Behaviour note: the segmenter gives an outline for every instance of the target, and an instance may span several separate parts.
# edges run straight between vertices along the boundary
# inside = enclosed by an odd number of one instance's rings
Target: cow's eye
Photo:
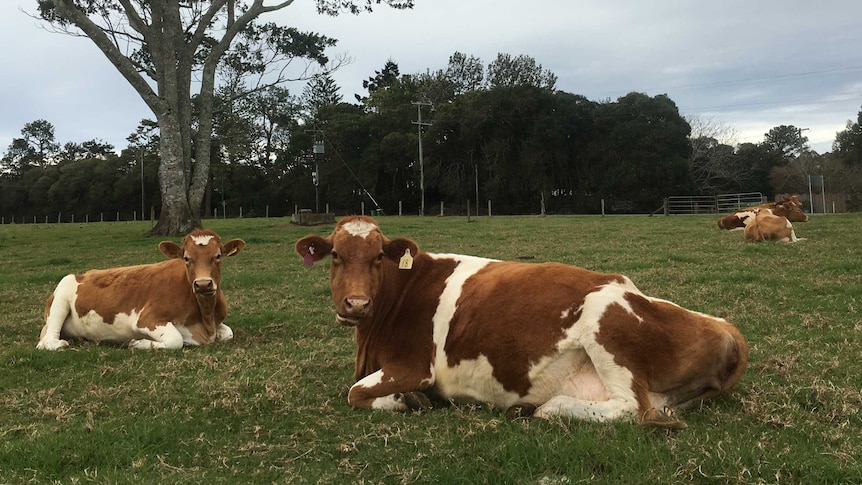
[[[214,257],[214,261],[218,263],[219,262],[221,261],[222,257],[222,255],[221,254],[218,254]]]
[[[384,253],[382,252],[380,252],[377,256],[376,260],[377,262],[381,262],[382,261],[384,257]]]
[[[334,251],[331,251],[331,257],[333,260],[337,260],[338,258],[338,253]]]
[[[183,258],[186,265],[188,265],[192,263],[191,258],[187,257],[189,256],[184,256]]]

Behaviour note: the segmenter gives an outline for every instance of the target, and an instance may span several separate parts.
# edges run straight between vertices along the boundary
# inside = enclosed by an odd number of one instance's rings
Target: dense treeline
[[[256,215],[287,215],[296,207],[352,213],[378,206],[387,213],[418,214],[424,191],[425,213],[436,214],[441,203],[452,213],[465,213],[467,207],[492,201],[494,213],[598,213],[604,200],[609,212],[652,212],[666,196],[758,191],[767,194],[807,191],[807,174],[826,174],[832,182],[831,190],[845,192],[859,208],[861,135],[858,123],[848,123],[847,130],[838,134],[833,153],[822,155],[810,151],[800,128],[780,125],[765,135],[764,143],[732,146],[694,120],[684,120],[671,98],[633,92],[614,101],[596,101],[555,89],[556,77],[526,56],[513,57],[502,54],[485,68],[478,59],[455,53],[445,70],[402,76],[392,60],[362,84],[368,96],[356,96],[356,103],[344,102],[330,76],[313,77],[299,97],[282,88],[245,92],[242,83],[225,83],[217,94],[210,181],[203,214]],[[0,161],[0,215],[26,220],[75,216],[77,220],[113,219],[118,211],[123,219],[159,211],[158,172],[158,133],[147,119],[129,138],[130,145],[117,154],[113,147],[97,140],[58,146],[50,122],[41,119],[27,124]],[[423,149],[419,159],[420,129]]]

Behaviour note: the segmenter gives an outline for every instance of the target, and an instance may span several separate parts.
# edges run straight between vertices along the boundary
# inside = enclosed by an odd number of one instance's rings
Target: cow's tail
[[[68,343],[60,338],[62,328],[67,318],[71,311],[70,302],[63,294],[64,287],[68,285],[66,280],[70,277],[74,279],[74,275],[70,275],[62,279],[53,293],[48,297],[44,314],[45,318],[45,323],[40,333],[40,338],[36,348],[48,350],[55,350],[67,346]]]

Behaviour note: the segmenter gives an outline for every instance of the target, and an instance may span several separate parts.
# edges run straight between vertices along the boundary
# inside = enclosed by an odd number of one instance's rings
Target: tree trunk
[[[190,205],[188,193],[189,183],[185,166],[182,138],[177,129],[172,129],[170,120],[160,118],[159,122],[161,135],[160,146],[161,162],[159,168],[159,178],[162,202],[162,209],[157,223],[147,235],[172,236],[184,235],[194,229],[202,227],[199,207],[196,209]]]

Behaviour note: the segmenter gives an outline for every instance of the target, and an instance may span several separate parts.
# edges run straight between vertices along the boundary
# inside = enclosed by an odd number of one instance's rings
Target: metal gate
[[[729,213],[739,209],[758,205],[764,203],[764,198],[760,192],[751,192],[749,193],[725,194],[714,196],[673,196],[665,198],[663,210],[665,215],[678,214],[706,214]]]
[[[762,204],[766,202],[764,196],[759,192],[749,192],[751,193],[728,194],[724,194],[716,196],[716,205],[718,213],[730,213],[737,210]]]

